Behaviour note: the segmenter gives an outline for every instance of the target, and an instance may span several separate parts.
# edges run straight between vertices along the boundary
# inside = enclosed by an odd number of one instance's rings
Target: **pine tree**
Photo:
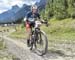
[[[45,17],[49,18],[53,16],[53,0],[47,0],[47,4],[45,10]]]
[[[66,18],[67,15],[65,14],[67,14],[65,4],[65,0],[54,0],[53,7],[54,12],[54,16],[58,19],[61,19]]]
[[[75,0],[67,0],[68,6],[68,10],[67,10],[69,14],[70,17],[75,18]]]
[[[75,0],[47,0],[47,2],[46,6],[44,10],[42,10],[42,17],[50,18],[54,16],[55,18],[60,19],[66,18],[69,17],[75,18]]]

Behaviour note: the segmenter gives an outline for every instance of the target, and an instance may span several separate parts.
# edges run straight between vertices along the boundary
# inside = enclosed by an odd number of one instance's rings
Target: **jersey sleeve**
[[[26,18],[27,20],[29,16],[29,13],[27,13]]]
[[[30,16],[30,12],[28,12],[26,16],[26,18],[27,20]]]

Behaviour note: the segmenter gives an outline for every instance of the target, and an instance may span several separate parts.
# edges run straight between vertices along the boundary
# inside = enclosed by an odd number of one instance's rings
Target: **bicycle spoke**
[[[34,32],[34,36],[32,40],[33,42],[32,46],[31,44],[32,50],[35,50],[33,51],[40,55],[42,55],[46,53],[48,44],[47,42],[47,38],[45,34],[42,32],[41,32],[37,34],[35,33]]]

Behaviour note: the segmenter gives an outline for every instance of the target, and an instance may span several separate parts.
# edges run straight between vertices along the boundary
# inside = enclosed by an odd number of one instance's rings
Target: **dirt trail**
[[[47,54],[43,56],[39,56],[31,51],[29,49],[25,43],[18,40],[14,40],[8,37],[6,36],[8,35],[3,35],[3,39],[5,40],[6,46],[9,52],[11,53],[17,57],[21,60],[64,60],[63,57],[59,56],[60,55],[53,53],[55,54],[51,53],[47,53]]]

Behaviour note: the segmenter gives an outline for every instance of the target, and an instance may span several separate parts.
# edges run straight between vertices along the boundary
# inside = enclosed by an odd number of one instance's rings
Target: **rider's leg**
[[[31,33],[31,28],[29,23],[27,21],[26,25],[26,29],[27,35],[26,33],[27,37],[27,45],[29,46],[30,45],[30,41]]]
[[[31,38],[30,40],[31,36],[31,27],[27,33],[27,44],[29,47],[30,43]]]

